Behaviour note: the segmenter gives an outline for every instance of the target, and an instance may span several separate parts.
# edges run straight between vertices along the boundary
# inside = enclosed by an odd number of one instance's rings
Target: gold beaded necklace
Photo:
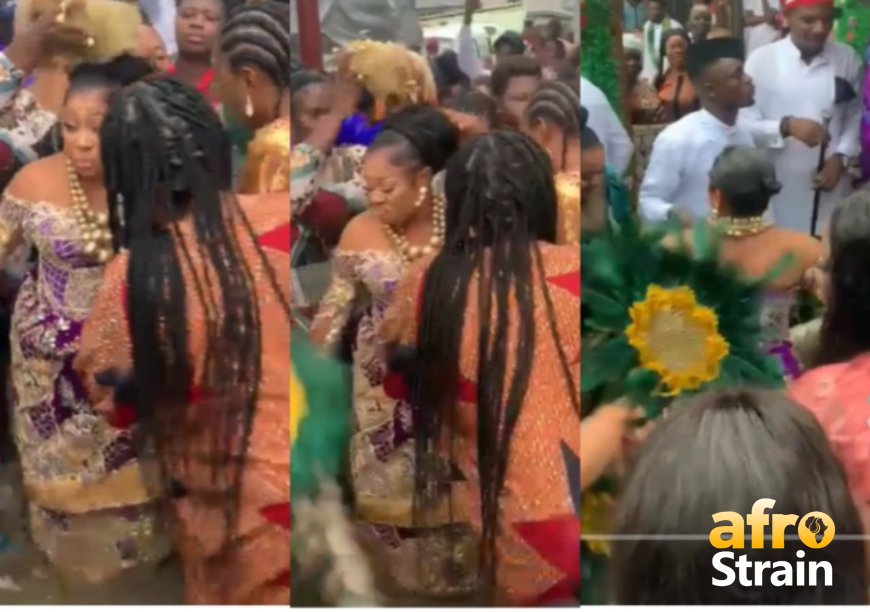
[[[108,215],[103,212],[98,213],[94,212],[72,164],[71,160],[66,157],[66,164],[73,216],[79,228],[81,235],[85,242],[84,252],[88,255],[93,257],[101,264],[108,262],[112,255],[112,237],[108,227]]]
[[[390,226],[385,224],[383,229],[404,262],[409,263],[421,257],[431,255],[444,244],[446,221],[445,215],[446,203],[442,196],[436,195],[433,202],[432,235],[427,245],[419,246],[411,245],[405,236]]]
[[[725,235],[729,237],[742,238],[757,235],[769,229],[772,225],[769,221],[762,216],[740,218],[740,217],[722,217],[714,215],[713,222],[719,224],[723,229]]]

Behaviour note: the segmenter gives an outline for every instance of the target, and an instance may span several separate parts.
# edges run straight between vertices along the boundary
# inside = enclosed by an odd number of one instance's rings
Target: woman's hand
[[[602,406],[581,422],[581,490],[585,489],[601,476],[607,469],[622,456],[626,445],[626,440],[631,434],[634,421],[643,416],[643,410],[622,402],[618,402],[613,404]]]
[[[26,74],[32,72],[45,58],[52,47],[51,41],[61,40],[76,46],[85,45],[88,38],[87,33],[63,20],[59,20],[61,14],[66,15],[74,5],[84,5],[83,0],[75,0],[75,2],[68,2],[43,13],[36,19],[23,31],[16,34],[5,52],[7,59],[17,68]]]

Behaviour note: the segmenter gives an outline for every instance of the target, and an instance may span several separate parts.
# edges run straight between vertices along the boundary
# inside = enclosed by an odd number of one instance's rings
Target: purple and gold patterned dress
[[[794,352],[790,337],[790,316],[796,301],[796,294],[795,290],[783,291],[770,290],[765,292],[762,299],[760,316],[764,346],[767,352],[779,361],[786,381],[796,380],[801,374],[801,366]]]
[[[360,527],[360,535],[394,581],[393,587],[400,593],[440,594],[465,588],[467,584],[446,580],[444,569],[454,553],[440,533],[433,530],[415,528],[413,512],[414,476],[413,411],[402,390],[392,387],[396,377],[388,373],[386,345],[379,331],[396,289],[408,266],[398,254],[390,250],[354,250],[336,249],[332,255],[332,281],[312,325],[328,329],[326,344],[332,348],[338,343],[358,298],[366,297],[364,312],[359,321],[353,341],[353,395],[354,425],[350,448],[350,467],[355,506],[354,513]],[[421,537],[427,537],[427,558],[420,559],[418,542]]]
[[[15,438],[21,460],[24,486],[28,501],[32,537],[56,568],[70,580],[96,582],[111,578],[121,570],[149,560],[162,559],[168,550],[156,509],[159,490],[153,464],[138,460],[128,431],[113,428],[90,404],[86,386],[73,367],[83,325],[101,281],[103,268],[84,254],[84,242],[71,211],[46,202],[25,201],[7,194],[0,205],[0,244],[3,250],[21,242],[38,250],[38,265],[26,276],[15,302],[11,327],[12,382],[15,396],[13,414]]]

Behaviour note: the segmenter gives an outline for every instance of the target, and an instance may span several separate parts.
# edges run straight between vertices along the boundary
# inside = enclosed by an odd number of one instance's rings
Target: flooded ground
[[[84,588],[74,588],[62,583],[36,548],[28,542],[24,522],[24,508],[22,500],[18,467],[15,463],[0,464],[0,540],[0,590],[0,605],[29,604],[79,605],[122,604],[160,605],[183,603],[183,588],[179,566],[174,559],[166,562],[161,567],[133,570],[106,584]]]

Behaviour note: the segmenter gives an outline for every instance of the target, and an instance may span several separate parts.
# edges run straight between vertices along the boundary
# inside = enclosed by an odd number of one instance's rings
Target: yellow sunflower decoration
[[[645,408],[647,418],[655,418],[673,398],[719,386],[730,387],[746,384],[768,387],[780,387],[784,381],[779,363],[765,352],[760,327],[760,302],[764,281],[750,282],[733,268],[719,263],[719,239],[707,224],[699,224],[694,231],[691,251],[683,242],[683,228],[669,226],[644,232],[632,221],[606,235],[598,236],[582,245],[583,274],[582,281],[583,324],[582,391],[593,396],[592,406],[622,398]]]
[[[716,380],[720,374],[721,362],[728,354],[729,344],[718,332],[718,318],[712,309],[699,304],[692,289],[684,286],[669,289],[653,284],[648,287],[645,299],[632,305],[629,312],[632,323],[625,329],[628,342],[637,352],[640,366],[659,375],[667,395],[678,395],[683,392],[698,390],[703,384]]]

